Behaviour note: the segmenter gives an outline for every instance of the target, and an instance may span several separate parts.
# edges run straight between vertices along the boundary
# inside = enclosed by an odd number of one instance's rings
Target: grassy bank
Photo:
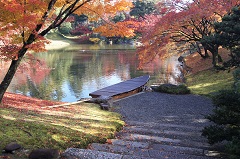
[[[233,84],[233,73],[232,75],[233,70],[218,71],[214,69],[213,69],[211,57],[206,59],[201,58],[197,53],[195,53],[185,58],[186,62],[189,67],[193,69],[192,70],[189,75],[186,76],[187,80],[187,85],[193,94],[207,95],[208,96],[223,89],[231,89]],[[224,61],[226,61],[230,59],[228,51],[224,49],[219,49],[219,53],[222,57]]]
[[[8,106],[0,106],[0,150],[3,149],[5,145],[11,142],[18,142],[24,149],[15,153],[19,158],[26,158],[30,150],[38,148],[55,148],[62,151],[70,147],[86,148],[90,142],[105,142],[107,138],[113,138],[115,131],[120,130],[124,123],[121,119],[120,115],[116,113],[101,110],[98,105],[87,103],[83,103],[76,105],[68,105],[70,106],[52,108],[48,107],[35,107],[37,108],[32,110],[33,106],[29,109],[23,106],[22,109]]]
[[[206,70],[187,76],[187,85],[193,94],[206,95],[208,96],[217,92],[220,90],[227,89],[231,89],[233,84],[233,78],[232,71],[228,72],[229,71],[218,71],[211,69],[207,70]]]

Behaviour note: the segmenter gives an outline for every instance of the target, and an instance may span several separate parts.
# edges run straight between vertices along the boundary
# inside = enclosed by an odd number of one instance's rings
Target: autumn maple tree
[[[222,60],[221,59],[218,52],[219,45],[212,43],[208,43],[202,40],[205,36],[210,36],[215,33],[214,23],[221,20],[224,14],[230,11],[232,7],[240,3],[238,0],[199,0],[195,1],[177,0],[171,0],[167,4],[159,3],[158,7],[160,15],[156,15],[159,17],[155,18],[154,25],[148,25],[143,29],[143,33],[142,42],[143,46],[139,48],[139,57],[142,63],[144,63],[152,59],[157,55],[162,56],[169,56],[173,47],[172,43],[188,46],[190,45],[194,46],[196,51],[203,57],[208,57],[208,50],[212,55],[212,60],[213,66],[217,66],[218,60]],[[184,52],[184,49],[180,51]],[[201,51],[204,50],[204,53]],[[154,18],[150,19],[153,20]]]
[[[108,15],[112,15],[119,11],[128,10],[132,3],[128,1],[124,0],[113,1],[111,0],[0,0],[0,60],[9,61],[11,62],[10,66],[5,76],[0,85],[0,103],[3,97],[3,96],[12,80],[15,73],[21,62],[25,56],[32,52],[39,52],[45,50],[44,47],[48,42],[44,37],[49,31],[55,28],[60,26],[70,15],[74,13],[79,15],[83,14],[87,16],[92,20],[99,20],[99,18]]]

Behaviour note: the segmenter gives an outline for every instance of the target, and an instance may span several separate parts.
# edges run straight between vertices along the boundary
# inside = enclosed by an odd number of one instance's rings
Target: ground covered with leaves
[[[48,107],[52,105],[64,104],[60,102],[47,101],[9,93],[6,93],[4,97],[2,105],[0,107],[0,150],[4,148],[5,145],[11,142],[17,142],[24,148],[14,154],[20,158],[26,158],[30,151],[37,148],[54,148],[63,151],[67,148],[70,147],[86,148],[91,142],[98,142],[102,143],[106,141],[106,139],[114,137],[114,133],[119,130],[120,130],[124,123],[119,114],[108,111],[101,110],[98,105],[87,103],[55,107]],[[2,154],[1,150],[0,152],[0,159]],[[11,158],[11,156],[7,158]]]

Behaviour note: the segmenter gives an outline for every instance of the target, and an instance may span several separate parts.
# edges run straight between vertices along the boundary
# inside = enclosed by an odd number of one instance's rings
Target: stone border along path
[[[121,131],[116,134],[116,139],[111,139],[109,143],[104,144],[94,143],[90,145],[90,149],[86,149],[68,148],[63,154],[63,158],[70,159],[215,159],[226,158],[220,153],[216,151],[216,147],[213,147],[208,144],[206,138],[200,135],[203,127],[210,123],[203,117],[212,112],[212,104],[211,100],[205,97],[194,95],[174,95],[155,92],[145,92],[119,100],[114,102],[114,107],[115,111],[123,115],[123,119],[127,124]]]

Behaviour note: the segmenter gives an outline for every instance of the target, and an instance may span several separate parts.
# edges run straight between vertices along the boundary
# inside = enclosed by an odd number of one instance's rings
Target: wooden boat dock
[[[146,76],[142,76],[138,77],[125,81],[109,86],[96,91],[89,94],[92,98],[97,98],[101,96],[112,97],[114,100],[117,99],[123,98],[128,96],[139,92],[143,90],[143,86],[149,81],[150,77],[149,75],[144,75]]]

